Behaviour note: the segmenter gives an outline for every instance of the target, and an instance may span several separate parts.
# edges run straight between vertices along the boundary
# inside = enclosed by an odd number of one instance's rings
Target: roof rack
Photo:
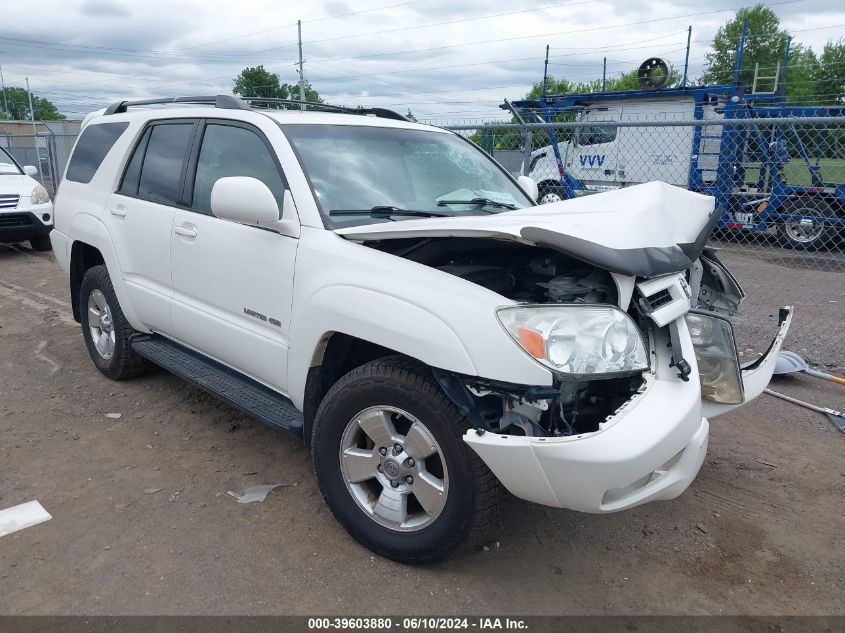
[[[410,121],[407,117],[388,109],[374,107],[370,108],[357,107],[353,108],[309,101],[259,97],[247,97],[241,98],[230,95],[217,95],[215,96],[194,96],[159,98],[155,99],[131,101],[122,101],[114,103],[105,110],[104,115],[112,115],[126,112],[129,107],[153,105],[178,104],[211,105],[217,108],[247,110],[251,109],[250,102],[301,106],[331,112],[365,115],[372,115],[377,117],[405,121]]]
[[[360,106],[354,107],[339,106],[311,101],[275,98],[253,97],[244,97],[243,100],[247,102],[255,102],[288,105],[296,105],[333,112],[364,115],[371,115],[381,118],[385,118],[404,121],[409,121],[408,118],[392,110],[374,107],[366,108]]]
[[[229,95],[217,95],[215,96],[193,96],[161,98],[145,100],[129,101],[122,101],[114,103],[107,108],[103,115],[109,115],[121,113],[125,113],[128,107],[169,104],[193,104],[212,105],[217,108],[226,109],[250,109],[250,106],[244,101],[236,97]]]

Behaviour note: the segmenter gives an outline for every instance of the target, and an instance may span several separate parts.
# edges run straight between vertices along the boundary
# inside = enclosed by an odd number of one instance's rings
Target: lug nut
[[[396,443],[393,450],[394,454],[398,454],[402,452],[403,448],[401,445],[401,444]]]
[[[392,481],[391,484],[393,488],[398,488],[399,484],[400,483],[396,481]]]
[[[388,450],[384,447],[383,447],[379,449],[379,453],[382,455],[386,455],[387,451]]]
[[[382,471],[383,473],[383,468],[381,464],[377,465],[377,471],[381,473]]]
[[[414,467],[415,465],[415,461],[413,458],[409,458],[407,461],[407,465],[410,467]]]
[[[406,476],[405,480],[407,484],[412,484],[413,482],[413,477],[409,475],[407,476]]]

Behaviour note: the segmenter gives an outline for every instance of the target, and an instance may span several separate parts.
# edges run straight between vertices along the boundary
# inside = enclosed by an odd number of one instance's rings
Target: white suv
[[[28,165],[23,167],[4,149],[0,146],[0,243],[12,243],[29,241],[32,248],[37,251],[48,251],[51,247],[49,236],[53,223],[53,207],[46,189],[32,177],[37,175],[36,167]]]
[[[678,495],[692,482],[706,454],[709,419],[757,397],[768,382],[791,316],[782,310],[780,332],[767,355],[741,370],[729,321],[717,313],[735,312],[744,293],[705,243],[716,217],[713,199],[656,182],[543,207],[535,207],[536,185],[529,179],[515,180],[479,148],[452,132],[414,123],[385,110],[259,110],[231,96],[116,104],[87,118],[58,193],[52,239],[57,261],[69,273],[73,307],[92,360],[106,376],[118,380],[137,375],[152,361],[261,419],[305,439],[326,502],[351,535],[380,555],[404,561],[439,559],[463,543],[478,543],[503,486],[518,497],[547,505],[603,514]]]

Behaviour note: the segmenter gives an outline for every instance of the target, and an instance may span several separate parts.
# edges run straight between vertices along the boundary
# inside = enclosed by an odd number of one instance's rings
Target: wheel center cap
[[[384,473],[391,478],[396,478],[400,476],[401,472],[401,467],[399,463],[392,459],[388,459],[384,461],[382,468]]]

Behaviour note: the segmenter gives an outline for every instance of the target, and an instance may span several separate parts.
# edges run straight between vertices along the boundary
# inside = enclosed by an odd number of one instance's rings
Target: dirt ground
[[[109,382],[91,364],[69,306],[67,281],[50,255],[0,244],[0,509],[36,499],[54,516],[50,521],[0,538],[0,614],[641,614],[845,614],[845,437],[822,416],[765,395],[746,408],[713,421],[709,455],[696,482],[679,498],[612,515],[586,515],[510,500],[492,531],[489,547],[437,566],[403,566],[373,556],[347,536],[328,512],[316,488],[307,451],[297,441],[269,429],[162,371],[123,383]],[[757,283],[805,289],[807,270],[728,253],[752,297]],[[777,381],[775,388],[809,401],[845,409],[845,388],[805,377]],[[752,349],[774,334],[776,309],[751,317],[739,337]],[[844,349],[814,349],[815,337],[803,333],[800,311],[786,347],[810,349],[830,365],[840,361]],[[262,483],[283,483],[263,503],[239,504],[227,492]],[[842,319],[829,324],[841,331]]]

